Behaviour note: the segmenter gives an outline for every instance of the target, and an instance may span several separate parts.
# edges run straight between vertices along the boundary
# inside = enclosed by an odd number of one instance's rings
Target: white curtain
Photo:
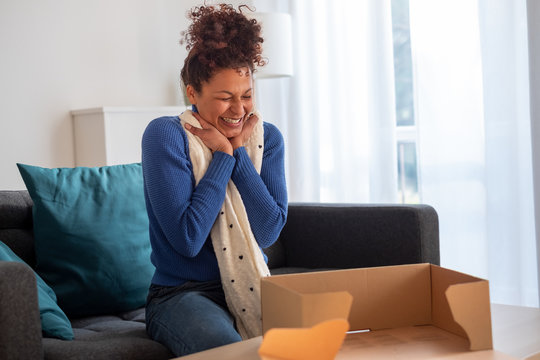
[[[414,81],[420,201],[434,206],[439,215],[441,263],[446,267],[489,279],[491,288],[491,301],[498,303],[538,306],[537,262],[536,257],[531,156],[526,15],[525,0],[410,0],[410,18]],[[389,0],[336,1],[326,0],[280,0],[280,8],[269,9],[266,1],[255,1],[258,11],[289,11],[293,17],[295,73],[293,78],[259,84],[258,92],[266,119],[279,125],[286,139],[288,183],[291,201],[332,202],[396,202],[395,114],[392,55],[391,16]]]
[[[395,128],[391,20],[390,4],[388,0],[292,0],[287,5],[293,19],[294,69],[295,73],[292,79],[278,80],[260,80],[257,84],[258,103],[265,118],[277,124],[283,132],[286,139],[288,185],[290,201],[327,202],[396,202]],[[255,2],[258,11],[271,11],[265,1]]]
[[[527,49],[526,0],[410,0],[411,43],[413,56],[419,149],[421,200],[436,207],[440,217],[441,265],[489,279],[492,302],[521,305],[538,306],[537,272],[534,219]]]

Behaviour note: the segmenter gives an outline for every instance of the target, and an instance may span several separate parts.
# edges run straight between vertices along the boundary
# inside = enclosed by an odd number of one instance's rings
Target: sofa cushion
[[[142,360],[151,359],[156,360],[173,358],[173,354],[164,346],[148,338],[145,328],[145,318],[144,307],[132,311],[111,315],[92,316],[83,318],[71,319],[75,336],[74,341],[68,343],[59,341],[55,339],[43,339],[45,359],[119,359]]]
[[[141,164],[132,164],[89,168],[85,167],[48,169],[29,165],[17,164],[33,202],[33,214],[36,260],[36,270],[57,294],[60,307],[70,316],[80,316],[127,311],[144,305],[148,289],[154,269],[150,261],[150,246],[148,230],[148,221],[144,199]]]
[[[64,340],[72,340],[74,335],[70,322],[64,312],[58,307],[55,293],[43,280],[39,275],[35,274],[36,278],[38,295],[38,301],[42,330],[45,336],[57,338]],[[0,241],[0,261],[12,261],[24,263],[7,245]]]

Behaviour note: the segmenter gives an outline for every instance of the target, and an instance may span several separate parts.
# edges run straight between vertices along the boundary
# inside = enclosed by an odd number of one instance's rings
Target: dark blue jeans
[[[160,286],[152,284],[149,291],[146,308],[146,327],[149,337],[168,347],[177,356],[181,356],[236,342],[242,340],[235,327],[234,320],[228,309],[220,280],[209,282],[189,282],[176,287]]]

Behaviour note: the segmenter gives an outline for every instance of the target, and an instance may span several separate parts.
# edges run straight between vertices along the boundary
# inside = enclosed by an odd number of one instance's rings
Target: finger
[[[194,135],[198,135],[198,133],[200,129],[197,128],[188,123],[185,123],[184,126],[184,128]]]
[[[257,115],[252,114],[246,121],[246,122],[244,126],[250,128],[248,129],[252,129],[255,126],[259,119],[257,116]]]
[[[204,119],[199,115],[201,114],[196,113],[192,113],[193,116],[198,120],[201,125],[201,127],[204,121]]]
[[[198,114],[197,113],[196,117],[200,124],[203,129],[210,129],[215,127],[215,126],[203,118]]]

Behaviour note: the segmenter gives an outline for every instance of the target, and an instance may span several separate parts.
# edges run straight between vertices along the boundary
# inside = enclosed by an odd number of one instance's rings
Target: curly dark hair
[[[182,32],[181,44],[185,44],[189,53],[185,60],[181,73],[181,78],[184,86],[191,85],[199,93],[202,88],[202,83],[206,82],[220,69],[248,67],[253,71],[255,65],[262,66],[267,62],[261,57],[263,39],[260,35],[261,27],[255,19],[249,19],[241,12],[245,8],[252,11],[247,5],[240,5],[237,11],[232,5],[224,4],[217,5],[207,5],[195,7],[189,11],[187,16],[192,22],[187,31]]]

